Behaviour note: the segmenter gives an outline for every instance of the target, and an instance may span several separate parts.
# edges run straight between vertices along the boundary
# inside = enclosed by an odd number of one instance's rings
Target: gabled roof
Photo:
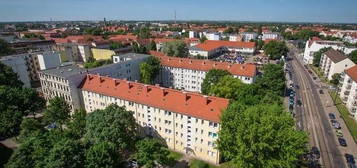
[[[356,82],[357,82],[357,65],[354,66],[346,70],[345,71],[346,74]]]
[[[159,86],[147,85],[135,82],[112,78],[89,74],[88,74],[80,87],[83,90],[93,92],[104,95],[118,98],[162,109],[198,118],[215,122],[219,122],[222,110],[226,109],[229,103],[228,99],[221,98],[201,95],[196,93],[186,92],[165,88]]]
[[[335,63],[337,63],[341,61],[346,59],[347,57],[338,51],[334,50],[335,49],[331,49],[326,52],[324,54]]]
[[[206,40],[206,41],[202,43],[195,46],[194,47],[199,49],[202,50],[207,51],[211,51],[218,48],[223,47],[228,47],[245,48],[255,48],[255,42],[244,42],[230,41],[212,40]]]
[[[226,70],[232,74],[233,75],[252,77],[256,76],[257,72],[257,68],[256,65],[252,64],[234,64],[226,62],[220,62],[207,60],[195,59],[186,58],[170,57],[165,55],[164,53],[155,51],[150,51],[150,54],[159,58],[161,62],[161,65],[171,67],[188,69],[204,71],[208,71],[212,69],[219,69]]]

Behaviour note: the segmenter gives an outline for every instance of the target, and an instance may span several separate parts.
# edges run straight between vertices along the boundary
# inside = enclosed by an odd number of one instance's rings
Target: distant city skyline
[[[47,0],[0,0],[0,22],[23,21],[58,21],[81,20],[103,20],[104,17],[108,20],[174,20],[174,13],[176,10],[177,20],[213,20],[218,21],[222,20],[231,21],[250,21],[255,22],[259,21],[266,22],[312,22],[335,23],[357,23],[357,11],[355,8],[357,5],[357,1],[353,0],[342,0],[338,1],[332,0],[251,0],[222,0],[218,1],[214,0],[180,0],[182,1],[174,0],[167,1],[151,0],[130,1],[128,0],[103,0],[99,1],[91,0],[63,0],[59,1]]]

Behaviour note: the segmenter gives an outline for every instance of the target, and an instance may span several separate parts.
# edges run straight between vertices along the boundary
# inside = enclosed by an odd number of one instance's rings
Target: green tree
[[[216,69],[212,69],[206,74],[205,79],[204,79],[202,84],[201,85],[201,92],[206,95],[208,95],[210,91],[212,86],[216,85],[219,81],[221,79],[225,76],[230,75],[231,75],[228,71],[224,70]]]
[[[139,53],[146,54],[148,52],[146,46],[138,44],[139,43],[134,43],[134,45],[132,45],[133,49],[134,52]]]
[[[330,80],[330,84],[331,83],[335,86],[337,86],[338,85],[341,78],[341,74],[337,73],[332,75],[332,79]]]
[[[140,75],[140,82],[147,84],[153,84],[156,77],[159,73],[160,67],[160,60],[157,58],[153,56],[150,56],[147,60],[139,65]]]
[[[120,167],[119,163],[120,163],[121,158],[116,150],[115,144],[109,142],[103,141],[93,145],[87,150],[85,152],[85,167],[88,168],[115,168]]]
[[[71,168],[81,168],[84,163],[84,154],[83,147],[80,142],[80,141],[76,140],[66,139],[62,139],[57,142],[52,148],[49,152],[48,155],[45,160],[47,168],[58,168],[62,167]]]
[[[166,55],[176,57],[187,57],[187,50],[186,45],[183,41],[179,40],[176,41],[166,42],[163,47],[163,51]]]
[[[73,138],[79,139],[83,137],[85,133],[86,123],[86,118],[87,114],[85,110],[83,109],[78,109],[80,110],[76,110],[72,116],[72,120],[69,122],[68,127],[69,132]]]
[[[24,118],[20,126],[21,129],[20,134],[18,139],[22,142],[26,141],[26,139],[30,137],[34,137],[38,134],[41,134],[45,132],[44,129],[44,127],[41,123],[41,122],[33,118]]]
[[[150,139],[146,138],[146,139],[141,140],[136,144],[137,152],[135,153],[135,157],[140,165],[144,166],[148,168],[152,168],[156,166],[157,164],[162,165],[166,165],[169,163],[169,159],[170,159],[168,156],[170,152],[169,152],[167,148],[162,145],[157,139]]]
[[[240,89],[240,88],[244,87],[245,84],[240,81],[242,80],[240,80],[228,75],[226,75],[220,80],[219,81],[216,85],[212,85],[210,89],[209,95],[212,95],[225,98],[231,99],[235,99],[237,98],[237,94]]]
[[[43,98],[41,98],[35,90],[28,88],[20,88],[3,85],[0,85],[0,137],[8,137],[18,135],[23,116],[36,112],[40,110],[44,107],[45,102]]]
[[[322,54],[326,52],[331,49],[331,47],[325,48],[327,47],[323,48],[318,51],[314,53],[313,60],[313,64],[316,68],[317,67],[320,65],[320,61]]]
[[[13,49],[11,47],[5,40],[1,39],[0,40],[0,56],[4,56],[13,54],[15,53]],[[1,68],[1,64],[0,66]],[[0,72],[2,72],[1,70]]]
[[[15,150],[15,151],[10,158],[8,162],[5,166],[5,168],[33,168],[35,164],[35,160],[32,159],[32,154],[35,149],[33,147],[35,146],[33,146],[35,139],[30,140],[32,141],[27,141],[21,144],[18,149]]]
[[[206,41],[207,40],[208,40],[206,36],[203,35],[200,39],[200,43],[202,43]]]
[[[156,44],[154,40],[151,40],[148,48],[150,49],[148,50],[152,50],[156,51],[157,49]]]
[[[261,50],[262,49],[264,45],[264,41],[260,39],[258,39],[257,41],[256,39],[255,45],[256,43],[256,48],[257,50]]]
[[[18,73],[13,72],[12,68],[0,62],[0,85],[6,85],[14,87],[22,87],[23,85],[23,83],[17,78],[19,78],[17,74]],[[0,44],[1,46],[1,41]],[[0,55],[1,57],[1,53]]]
[[[265,88],[263,89],[268,90],[280,96],[282,96],[285,88],[285,77],[284,73],[283,66],[278,64],[268,64],[263,67],[263,72],[264,72],[262,77],[257,79],[256,83],[258,84],[260,88]]]
[[[112,42],[111,44],[110,42],[109,48],[110,50],[114,50],[119,49],[124,47],[123,44],[116,42]]]
[[[112,104],[102,110],[96,110],[87,116],[86,129],[85,139],[93,144],[99,143],[105,141],[109,142],[114,143],[119,150],[129,149],[134,146],[133,144],[136,138],[136,123],[132,111],[127,111],[124,107],[120,107],[114,104]]]
[[[357,64],[357,50],[354,51],[349,54],[349,58],[356,64]]]
[[[285,43],[286,42],[282,42],[274,40],[273,40],[264,45],[263,48],[266,55],[268,55],[269,59],[271,59],[275,60],[279,59],[283,56],[286,56],[289,50]]]
[[[304,132],[295,130],[294,121],[291,117],[281,106],[275,105],[259,105],[247,107],[238,103],[233,104],[225,111],[223,113],[221,121],[222,125],[222,128],[219,134],[218,147],[226,160],[231,160],[236,167],[255,168],[266,167],[270,168],[277,167],[296,167],[296,162],[301,155],[305,153],[305,145],[307,142],[307,137]]]
[[[225,29],[223,33],[226,34],[230,34],[234,33],[234,29],[232,27],[228,27],[226,30]]]
[[[47,123],[54,123],[63,130],[63,125],[67,123],[68,122],[70,118],[70,114],[71,110],[70,107],[63,97],[54,97],[53,99],[49,100],[49,105],[48,105],[46,110],[45,111],[44,116]]]

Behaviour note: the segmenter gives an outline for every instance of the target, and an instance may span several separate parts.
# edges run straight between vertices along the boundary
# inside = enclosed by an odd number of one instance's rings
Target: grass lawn
[[[183,154],[177,152],[171,151],[170,152],[169,157],[177,161],[178,160],[182,158],[183,156]]]
[[[325,78],[319,68],[312,65],[309,65],[310,68],[317,74],[319,78],[322,82],[330,84],[328,80],[326,79],[328,78]]]
[[[194,159],[190,161],[189,166],[191,168],[218,168],[218,166],[212,165],[203,161],[195,159]]]
[[[336,102],[334,99],[336,95],[336,92],[330,92],[329,91],[330,95],[335,102],[336,106],[340,113],[348,128],[355,142],[357,143],[357,123],[354,119],[350,117],[349,112],[345,105],[343,104],[341,99],[337,95]]]

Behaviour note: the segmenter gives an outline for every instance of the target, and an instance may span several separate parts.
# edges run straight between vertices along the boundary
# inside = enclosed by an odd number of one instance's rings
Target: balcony
[[[346,91],[345,90],[344,95],[349,95],[350,93],[350,91]]]

